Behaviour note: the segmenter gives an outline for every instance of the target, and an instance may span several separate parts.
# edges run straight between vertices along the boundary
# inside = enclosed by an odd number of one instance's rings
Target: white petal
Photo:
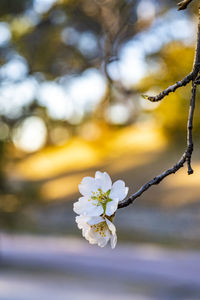
[[[107,222],[108,227],[112,234],[112,235],[116,234],[116,228],[114,224],[106,218],[105,217],[106,224]]]
[[[115,234],[111,236],[111,248],[114,249],[117,243],[117,235]]]
[[[94,178],[89,176],[87,176],[83,178],[81,182],[81,184],[87,184],[85,185],[90,184],[94,183]]]
[[[80,197],[78,201],[74,203],[73,208],[74,212],[81,215],[92,216],[100,216],[102,213],[103,215],[103,209],[102,205],[98,205],[97,206],[98,202],[97,200],[93,200],[87,197]]]
[[[90,227],[90,232],[89,230],[88,238],[87,238],[89,242],[93,244],[97,244],[98,243],[98,239],[99,237],[97,233],[98,232],[93,231],[95,230]]]
[[[97,240],[93,237],[91,229],[91,226],[87,232],[86,232],[85,236],[84,236],[86,240],[88,240],[90,244],[97,244]]]
[[[87,227],[90,226],[86,223],[89,221],[90,217],[84,216],[77,216],[76,219],[75,219],[79,229],[84,229],[82,228]]]
[[[109,229],[111,232],[112,233],[111,238],[111,248],[114,249],[116,245],[117,241],[116,229],[115,225],[106,218],[105,219]]]
[[[82,210],[80,202],[78,202],[78,201],[74,203],[73,206],[73,211],[77,214],[81,214]]]
[[[96,218],[91,218],[94,220],[90,220],[89,223],[93,224],[95,226],[91,226],[90,229],[90,238],[94,240],[100,247],[104,247],[106,245],[110,238],[111,234],[108,228],[107,223],[106,223],[104,218],[100,217],[98,219]]]
[[[103,173],[99,171],[98,170],[95,174],[96,185],[97,184],[98,184],[102,191],[105,192],[106,192],[111,189],[112,183],[110,176],[105,172]]]
[[[104,210],[103,209],[102,205],[99,205],[95,206],[91,205],[87,207],[86,207],[84,211],[84,215],[86,215],[92,217],[96,217],[102,215]]]
[[[110,216],[114,214],[117,209],[119,200],[117,199],[115,199],[111,201],[106,204],[106,209],[105,214],[108,216]]]
[[[104,219],[100,217],[101,218],[93,218],[85,216],[77,216],[76,219],[77,224],[79,229],[82,229],[82,234],[85,239],[89,241],[90,244],[95,244],[99,243],[99,238],[101,238],[101,237],[98,232],[94,232],[96,231],[87,223],[95,223],[100,221],[100,222],[104,221]],[[106,239],[109,240],[109,239],[110,238]],[[102,241],[101,245],[103,243]],[[107,241],[106,242],[107,244]]]
[[[106,237],[102,238],[99,238],[98,241],[98,246],[101,247],[105,247],[109,240],[109,237],[104,238]]]
[[[90,242],[88,243],[95,244],[97,243],[97,240],[93,238],[93,235],[91,233],[91,227],[88,223],[91,218],[92,217],[82,216],[77,216],[76,219],[77,225],[78,223],[78,228],[81,229],[82,229],[82,233],[83,237],[86,237],[84,238]]]
[[[99,216],[103,214],[103,207],[101,205],[97,205],[89,204],[85,206],[80,208],[78,206],[78,210],[75,211],[82,215],[93,217]]]
[[[107,226],[106,227],[104,231],[104,235],[106,236],[102,237],[100,236],[98,240],[98,245],[101,247],[103,247],[107,244],[111,237],[111,234]]]
[[[82,228],[82,236],[85,237],[86,240],[88,240],[90,228],[89,224],[88,227],[86,227]]]
[[[85,239],[88,240],[90,244],[97,244],[97,241],[90,237]]]
[[[79,183],[79,189],[80,193],[84,196],[91,196],[92,194],[92,192],[96,192],[98,188],[96,185],[95,180],[94,178],[90,177],[84,177],[81,183],[80,185]]]
[[[99,217],[91,217],[88,222],[89,226],[90,224],[91,226],[105,221],[103,217],[97,216]]]
[[[118,198],[120,202],[122,200],[127,196],[128,192],[128,187],[125,187],[125,185],[124,181],[120,180],[116,180],[118,181],[114,182],[113,187],[112,185],[111,191],[109,197],[112,199]]]
[[[92,237],[94,241],[95,240],[98,245],[98,246],[103,247],[107,244],[109,240],[111,235],[109,230],[105,228],[104,232],[105,236],[102,236],[99,231],[95,231],[95,229],[91,229],[91,239]]]
[[[73,204],[73,208],[74,212],[78,214],[82,214],[83,212],[84,207],[87,205],[88,199],[89,198],[84,197],[80,197],[78,201]]]

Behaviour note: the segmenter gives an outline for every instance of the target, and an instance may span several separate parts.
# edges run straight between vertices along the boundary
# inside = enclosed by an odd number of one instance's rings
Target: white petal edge
[[[109,240],[109,237],[105,238],[99,238],[97,244],[98,242],[98,246],[102,248],[106,246]]]
[[[124,199],[127,195],[128,193],[128,189],[129,191],[128,187],[125,187],[125,182],[121,180],[116,180],[118,181],[114,182],[113,186],[112,186],[110,194],[110,198],[113,199],[118,198],[119,200],[120,201]]]
[[[95,174],[95,178],[96,184],[98,184],[102,191],[105,192],[106,192],[111,189],[112,185],[112,182],[110,177],[107,172],[102,173],[104,172],[97,171]]]
[[[76,216],[76,218],[75,219],[79,229],[82,229],[88,225],[89,226],[87,223],[89,221],[90,217],[84,216]]]
[[[101,205],[97,205],[96,206],[97,202],[96,200],[90,200],[89,202],[87,197],[80,197],[78,201],[73,204],[73,208],[74,212],[81,215],[90,216],[101,216],[99,215],[103,214],[103,208]]]
[[[92,177],[84,177],[79,185],[79,189],[80,193],[84,196],[90,196],[92,193],[93,192],[97,191],[98,187],[96,185],[95,179]]]
[[[109,229],[111,232],[111,248],[114,249],[116,245],[117,241],[116,228],[114,224],[106,218],[105,219]]]
[[[78,201],[73,204],[73,208],[74,212],[78,214],[82,214],[82,211],[84,207],[85,207],[88,201],[88,198],[84,197],[80,197]]]
[[[111,236],[111,247],[113,250],[116,246],[117,242],[117,235],[115,234]]]
[[[117,209],[119,201],[119,199],[113,199],[113,200],[107,203],[106,208],[105,214],[108,216],[110,216],[114,214]]]
[[[103,217],[99,216],[95,217],[91,217],[88,221],[88,224],[92,226],[93,225],[98,224],[105,221]]]
[[[112,234],[115,234],[116,232],[116,228],[114,224],[106,218],[105,217],[106,224],[107,222],[108,227]]]

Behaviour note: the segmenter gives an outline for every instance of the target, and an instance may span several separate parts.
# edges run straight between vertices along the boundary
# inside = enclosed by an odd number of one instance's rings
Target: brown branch
[[[135,193],[127,199],[123,201],[121,201],[118,205],[118,209],[126,207],[132,203],[133,203],[135,199],[142,195],[145,191],[149,189],[151,186],[159,184],[163,179],[171,174],[176,173],[180,168],[184,166],[184,164],[186,161],[186,153],[184,153],[180,160],[179,160],[177,164],[176,164],[171,168],[165,171],[159,175],[155,177],[155,178],[144,185]]]
[[[192,94],[191,98],[190,109],[188,118],[187,135],[187,148],[186,150],[179,161],[171,168],[165,171],[159,175],[155,177],[155,178],[144,185],[135,193],[132,196],[125,200],[120,202],[118,206],[118,209],[126,207],[132,203],[147,190],[152,186],[155,185],[159,184],[164,178],[172,174],[175,174],[179,169],[183,167],[186,161],[187,161],[188,167],[188,173],[189,175],[193,173],[193,171],[191,165],[191,160],[193,149],[192,131],[193,127],[193,120],[195,107],[196,91],[196,83],[193,83]]]
[[[160,101],[166,96],[170,93],[174,92],[179,88],[187,85],[194,77],[194,71],[193,71],[184,78],[180,81],[176,82],[174,85],[170,86],[166,89],[164,90],[156,96],[153,96],[143,95],[143,99],[144,98],[152,102],[156,102]]]
[[[175,174],[179,169],[183,167],[186,162],[188,167],[188,175],[192,174],[193,170],[191,166],[191,159],[193,151],[193,139],[192,135],[193,125],[193,121],[195,108],[196,92],[196,85],[199,84],[199,79],[198,75],[200,68],[200,15],[199,17],[198,29],[197,38],[197,42],[194,61],[193,67],[193,71],[186,77],[181,81],[182,85],[177,83],[175,87],[173,86],[176,89],[181,86],[188,84],[192,79],[192,88],[190,106],[187,125],[187,147],[180,160],[171,168],[165,171],[151,180],[145,184],[136,192],[126,200],[119,202],[118,209],[126,207],[132,203],[140,196],[152,186],[160,183],[163,179],[172,174]],[[189,79],[188,76],[192,76]],[[171,91],[169,89],[168,93]]]
[[[187,150],[186,157],[188,169],[188,175],[193,174],[193,170],[191,166],[191,159],[193,151],[193,138],[192,134],[193,126],[193,119],[195,107],[196,93],[196,83],[194,82],[193,81],[192,92],[190,106],[188,121],[187,130],[188,128],[187,139]]]
[[[195,56],[192,71],[184,78],[173,85],[169,86],[168,88],[164,90],[156,96],[153,96],[143,95],[143,99],[144,98],[152,102],[156,102],[160,101],[166,96],[173,92],[174,92],[179,88],[185,86],[191,81],[196,79],[198,74],[200,70],[200,21],[198,24],[197,43],[196,45]],[[180,3],[184,2],[186,1],[183,1]],[[188,3],[187,6],[189,3],[188,1]]]
[[[187,8],[187,6],[194,0],[184,0],[178,3],[178,10],[183,10]]]

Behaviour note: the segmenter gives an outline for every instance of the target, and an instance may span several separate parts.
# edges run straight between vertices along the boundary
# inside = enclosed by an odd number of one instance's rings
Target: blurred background
[[[118,244],[116,250],[102,249],[89,245],[81,236],[81,232],[77,229],[72,204],[79,197],[78,185],[84,176],[93,176],[96,170],[107,171],[113,180],[120,179],[125,181],[131,195],[147,181],[171,166],[178,160],[185,148],[187,116],[191,85],[182,88],[159,103],[151,103],[141,98],[142,94],[153,95],[187,75],[192,67],[196,37],[197,13],[197,0],[186,11],[178,12],[176,7],[177,1],[139,0],[0,0],[0,296],[0,300],[83,299],[101,299],[105,297],[112,299],[200,299],[200,184],[199,135],[200,129],[199,102],[196,109],[194,134],[195,150],[193,161],[194,175],[188,177],[186,168],[181,170],[144,194],[130,207],[117,211],[115,222],[118,233]]]

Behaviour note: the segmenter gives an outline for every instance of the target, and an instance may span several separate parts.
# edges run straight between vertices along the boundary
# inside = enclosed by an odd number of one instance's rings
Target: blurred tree
[[[15,59],[19,60],[22,65],[26,69],[22,75],[16,76],[16,79],[23,81],[26,76],[33,76],[39,83],[49,80],[62,80],[67,83],[71,76],[77,75],[90,68],[100,69],[103,75],[107,75],[108,79],[115,80],[108,74],[103,73],[103,65],[119,58],[121,48],[130,40],[140,32],[145,30],[153,24],[155,15],[153,11],[159,16],[165,14],[171,7],[175,7],[177,1],[165,1],[165,2],[149,0],[138,1],[118,0],[117,1],[103,0],[50,1],[37,0],[9,1],[3,0],[0,4],[1,17],[2,25],[7,26],[11,35],[9,39],[0,45],[0,60],[3,71],[0,74],[2,84],[15,77],[10,75],[4,68]],[[123,82],[116,81],[115,84],[119,86],[123,86]],[[108,101],[113,99],[113,95],[109,94]],[[150,9],[153,14],[149,14]]]
[[[171,42],[162,48],[160,52],[148,57],[149,60],[159,59],[159,67],[154,71],[149,73],[148,76],[144,77],[140,83],[139,87],[142,94],[149,94],[158,92],[163,90],[167,87],[173,84],[183,78],[190,73],[193,62],[194,54],[194,48],[191,46],[187,46],[180,42]],[[169,137],[181,140],[181,139],[185,140],[185,133],[186,123],[188,112],[188,102],[190,98],[191,87],[187,86],[179,90],[175,93],[170,94],[164,101],[160,102],[158,107],[154,111],[157,119],[157,123],[165,130],[165,132]],[[195,120],[196,124],[199,120]],[[176,59],[178,58],[185,58],[183,59]]]

